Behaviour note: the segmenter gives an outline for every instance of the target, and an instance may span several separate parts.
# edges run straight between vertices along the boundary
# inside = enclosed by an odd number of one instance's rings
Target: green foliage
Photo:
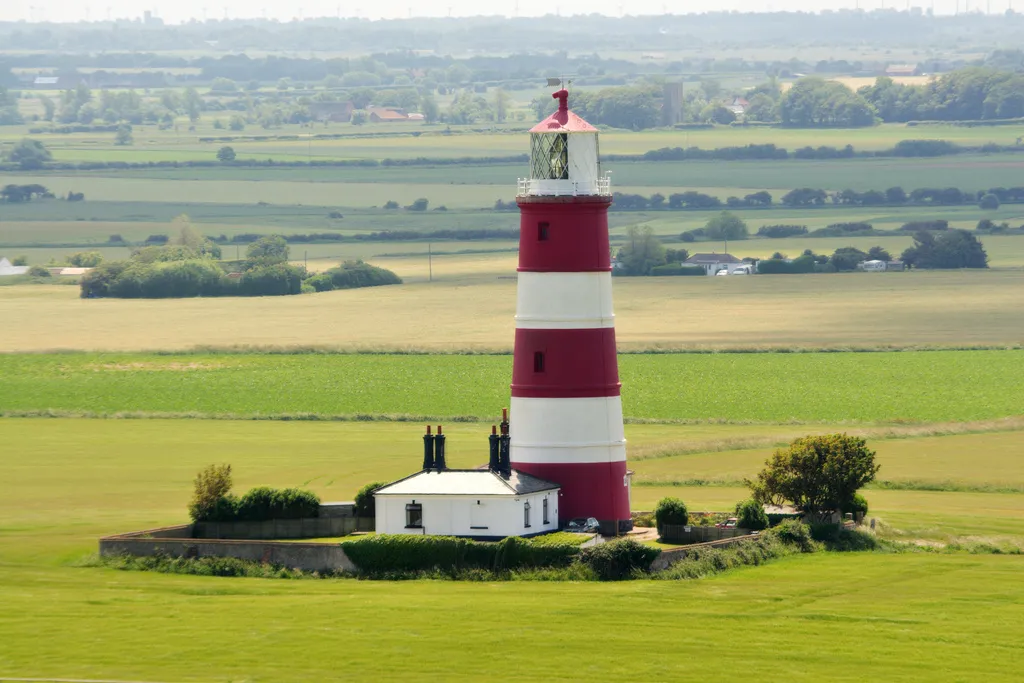
[[[104,261],[101,253],[94,251],[88,252],[78,252],[68,256],[66,260],[69,265],[76,267],[83,267],[92,268],[97,266]]]
[[[31,277],[35,277],[50,278],[51,274],[49,270],[45,267],[37,264],[30,267],[26,274]]]
[[[686,525],[689,519],[688,511],[685,504],[681,499],[670,497],[660,499],[654,511],[656,526],[660,533],[662,529],[665,525]]]
[[[797,519],[785,519],[777,526],[773,527],[763,535],[770,537],[776,537],[785,544],[793,546],[802,553],[809,553],[816,552],[819,548],[812,536],[810,527]]]
[[[19,255],[10,260],[12,266],[24,266],[28,265],[28,260],[27,256]]]
[[[841,247],[834,252],[828,261],[839,271],[851,271],[856,270],[857,264],[868,259],[868,254],[854,247]]]
[[[223,163],[229,163],[236,160],[237,155],[234,149],[229,146],[223,146],[217,151],[217,160]]]
[[[288,568],[283,566],[225,557],[210,557],[192,558],[168,557],[164,555],[145,556],[120,555],[100,558],[100,566],[126,571],[148,571],[166,574],[175,574],[214,577],[237,577],[273,579],[323,578],[325,575]]]
[[[875,453],[867,447],[864,439],[843,434],[804,437],[794,440],[787,449],[777,449],[755,480],[746,482],[751,489],[754,500],[762,504],[782,505],[790,503],[807,514],[821,517],[850,508],[859,489],[874,480],[880,466],[875,463]]]
[[[317,517],[319,514],[320,498],[312,492],[296,489],[275,489],[267,487],[259,487],[250,490],[238,500],[235,510],[235,521],[249,521],[256,522],[277,519],[299,519]]]
[[[853,92],[843,84],[815,77],[801,78],[781,97],[779,105],[779,115],[784,125],[799,127],[858,127],[875,125],[875,111],[873,106],[861,96]]]
[[[979,202],[979,207],[984,210],[999,210],[1000,204],[999,198],[995,194],[987,193],[982,196]]]
[[[773,238],[783,238],[807,234],[808,230],[806,226],[800,225],[765,225],[758,229],[757,234],[760,237]]]
[[[401,284],[402,280],[392,271],[359,261],[347,261],[338,266],[329,270],[321,275],[328,277],[331,285],[330,289],[347,289]],[[327,291],[319,288],[324,285],[324,280],[320,279],[314,285],[318,291]]]
[[[130,146],[134,143],[131,124],[121,124],[118,128],[115,135],[115,145],[120,146]]]
[[[977,237],[967,230],[954,229],[938,233],[920,231],[914,235],[914,245],[905,250],[901,256],[901,260],[915,268],[932,269],[955,268],[988,268],[988,255]]]
[[[853,499],[848,508],[843,511],[846,512],[851,512],[855,514],[861,514],[866,515],[869,510],[868,502],[862,494],[858,493],[854,495]]]
[[[45,163],[52,160],[52,155],[42,142],[33,139],[23,138],[6,153],[6,161],[18,164],[22,170],[36,170],[42,168]]]
[[[663,265],[651,267],[650,276],[706,276],[705,270],[699,266],[684,266],[677,263],[671,263]]]
[[[232,487],[231,464],[210,465],[199,472],[195,478],[193,495],[188,507],[189,516],[194,521],[203,521],[209,518],[218,507],[222,500],[228,496]]]
[[[284,238],[279,235],[271,235],[262,237],[248,245],[246,252],[246,257],[249,262],[249,268],[259,265],[271,265],[287,261],[290,255],[290,249]]]
[[[749,499],[737,504],[735,510],[738,520],[737,527],[757,531],[762,530],[768,527],[769,523],[768,517],[764,510],[763,505],[753,500]]]
[[[413,211],[426,211],[430,202],[425,198],[417,199],[409,205],[405,207],[406,210]]]
[[[238,292],[245,296],[269,296],[296,295],[301,293],[303,270],[299,267],[284,263],[278,263],[271,265],[254,267],[244,272],[238,283]]]
[[[375,517],[375,503],[374,492],[384,486],[387,482],[381,482],[377,481],[365,485],[357,492],[354,500],[355,504],[355,514],[359,517]]]
[[[724,211],[709,219],[703,228],[708,239],[715,240],[740,240],[748,238],[748,229],[746,223],[736,215],[726,211]]]
[[[652,227],[648,225],[639,226],[630,224],[626,232],[626,244],[620,248],[616,256],[617,268],[612,272],[617,275],[638,276],[651,274],[651,268],[665,264],[665,250],[660,241],[655,235]]]
[[[644,545],[632,539],[622,539],[584,548],[579,557],[580,563],[592,569],[601,581],[613,581],[629,579],[649,572],[650,565],[661,553],[660,549]]]
[[[565,544],[551,545],[534,544],[528,539],[509,537],[498,543],[484,543],[457,537],[377,534],[345,545],[346,554],[362,573],[372,576],[385,577],[392,573],[409,572],[422,572],[436,570],[452,573],[470,569],[477,569],[502,572],[530,567],[567,567],[580,552],[577,546]]]

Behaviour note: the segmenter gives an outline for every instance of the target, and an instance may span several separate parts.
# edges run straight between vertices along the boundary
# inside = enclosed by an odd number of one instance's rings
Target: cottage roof
[[[684,263],[689,264],[703,264],[726,263],[740,263],[743,261],[727,253],[722,254],[710,253],[698,253],[690,256]]]
[[[560,485],[513,469],[507,477],[488,469],[484,470],[424,470],[378,489],[375,495],[496,495],[502,496],[521,495],[559,489]]]
[[[407,115],[398,111],[390,109],[383,109],[373,108],[368,110],[371,116],[374,115],[383,120],[407,120]]]

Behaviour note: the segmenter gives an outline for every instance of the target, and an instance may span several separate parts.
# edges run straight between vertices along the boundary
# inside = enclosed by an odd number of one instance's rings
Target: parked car
[[[592,517],[586,518],[575,518],[569,521],[565,530],[570,532],[585,533],[597,533],[600,528],[598,520]]]
[[[718,528],[723,528],[732,529],[737,528],[738,518],[734,517],[730,517],[724,522],[717,523],[715,526]]]

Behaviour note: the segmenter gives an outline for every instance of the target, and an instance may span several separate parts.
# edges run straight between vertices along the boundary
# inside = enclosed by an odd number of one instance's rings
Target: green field
[[[494,677],[494,652],[513,664],[503,670],[509,680],[621,680],[626,677],[731,681],[750,673],[746,658],[707,658],[710,634],[723,633],[758,653],[758,666],[794,681],[839,680],[1015,680],[1020,669],[1016,634],[1024,627],[1022,558],[979,555],[832,553],[793,557],[699,581],[592,584],[321,581],[234,579],[136,573],[76,566],[102,534],[182,521],[193,472],[211,461],[233,463],[237,489],[255,485],[308,486],[330,500],[346,499],[365,480],[401,475],[419,464],[419,428],[413,425],[0,419],[5,495],[0,498],[0,639],[0,676],[200,681],[219,680],[290,681],[333,678],[342,670],[347,680],[476,680]],[[889,524],[919,525],[923,538],[953,527],[991,537],[1024,535],[1021,495],[868,491],[873,513]],[[722,510],[744,492],[727,488],[680,489],[634,488],[636,507],[648,506],[664,491]],[[666,438],[693,428],[630,426],[630,439]],[[470,464],[484,450],[453,436],[453,464]],[[616,646],[581,653],[566,642],[604,642],[612,627]],[[966,467],[988,463],[984,452],[962,456]],[[883,467],[896,467],[903,457],[883,452]],[[513,615],[531,614],[526,624]]]
[[[512,357],[452,355],[159,355],[77,354],[69,355],[0,355],[0,411],[56,410],[110,414],[127,412],[254,416],[305,414],[326,416],[368,414],[482,418],[496,415],[507,405]],[[1024,397],[1024,351],[930,351],[898,353],[625,355],[620,358],[625,416],[661,420],[859,423],[935,422],[981,420],[1021,414]]]

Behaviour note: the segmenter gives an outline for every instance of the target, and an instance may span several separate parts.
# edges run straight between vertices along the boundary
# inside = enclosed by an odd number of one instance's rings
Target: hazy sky
[[[94,20],[110,17],[140,17],[146,9],[169,23],[180,23],[191,18],[250,17],[264,16],[285,20],[297,17],[332,16],[356,16],[374,19],[414,16],[459,16],[489,14],[532,16],[550,13],[556,9],[563,15],[596,12],[616,16],[626,13],[639,14],[685,13],[712,10],[815,10],[854,7],[856,0],[692,0],[688,2],[655,0],[492,0],[485,2],[470,2],[466,0],[437,0],[430,2],[407,0],[266,0],[0,0],[0,20],[35,20],[72,21],[90,18]],[[951,14],[958,10],[1003,12],[1014,0],[888,0],[861,0],[859,6],[864,9],[913,6],[934,7],[937,14]],[[1024,10],[1024,0],[1017,0],[1017,7]]]

